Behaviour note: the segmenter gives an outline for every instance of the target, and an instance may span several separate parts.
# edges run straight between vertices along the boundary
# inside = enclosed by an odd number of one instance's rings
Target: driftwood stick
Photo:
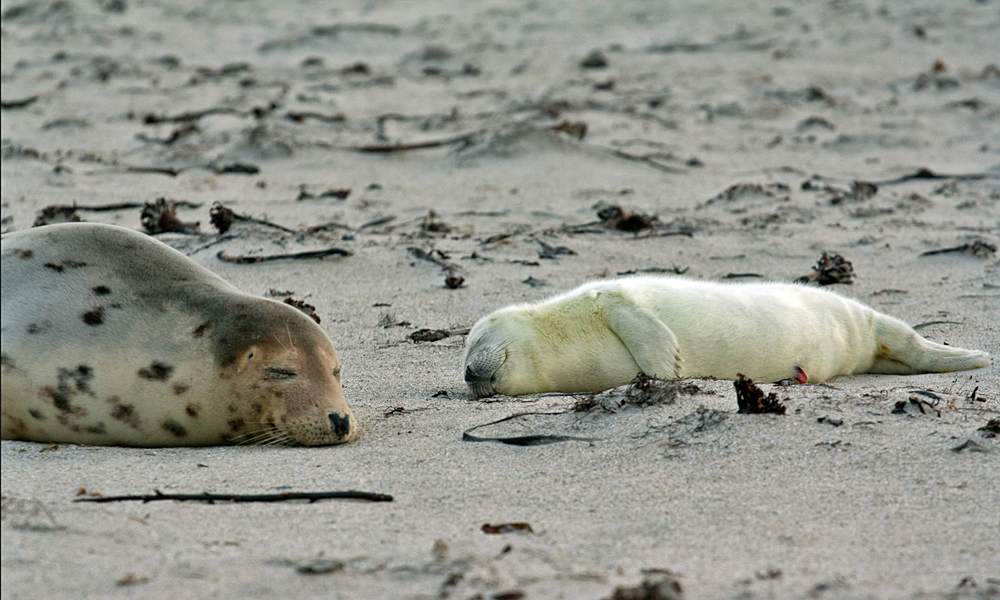
[[[296,500],[305,500],[311,503],[321,500],[332,499],[349,499],[364,500],[374,502],[389,502],[393,500],[392,495],[355,491],[305,492],[288,492],[273,494],[164,494],[157,489],[153,495],[137,495],[105,496],[78,498],[73,502],[84,502],[103,503],[129,501],[139,501],[144,503],[167,500],[178,501],[192,501],[205,502],[211,504],[218,502],[246,503],[251,502],[276,502]]]
[[[240,264],[247,264],[289,259],[304,259],[321,258],[332,255],[345,256],[352,256],[350,251],[335,247],[321,250],[282,254],[256,256],[240,255],[234,256],[226,254],[225,251],[220,251],[217,255],[218,259],[224,262]]]

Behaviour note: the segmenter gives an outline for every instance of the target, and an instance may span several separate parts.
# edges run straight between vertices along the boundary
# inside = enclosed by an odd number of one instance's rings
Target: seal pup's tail
[[[913,374],[939,372],[952,372],[987,367],[990,363],[990,356],[985,352],[954,347],[930,341],[924,338],[907,324],[892,317],[879,313],[874,314],[874,328],[876,347],[875,360],[867,372],[886,374]]]

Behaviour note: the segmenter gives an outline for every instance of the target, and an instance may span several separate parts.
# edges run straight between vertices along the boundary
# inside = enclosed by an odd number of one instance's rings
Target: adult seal
[[[735,378],[739,373],[761,381],[821,381],[840,375],[859,373],[907,374],[957,371],[988,366],[990,358],[985,352],[962,349],[928,341],[903,322],[835,293],[795,284],[767,283],[723,284],[671,277],[638,277],[589,283],[569,292],[535,304],[514,305],[497,311],[478,321],[470,331],[465,359],[465,379],[475,397],[549,392],[582,392],[603,390],[630,382],[639,373],[658,378]]]
[[[342,395],[339,360],[329,339],[313,320],[288,305],[245,294],[167,245],[127,228],[97,224],[60,224],[2,236],[2,439],[124,446],[194,446],[239,443],[325,445],[350,441],[356,432],[355,420]]]

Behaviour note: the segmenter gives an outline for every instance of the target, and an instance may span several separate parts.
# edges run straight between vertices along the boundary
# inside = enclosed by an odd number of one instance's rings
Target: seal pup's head
[[[536,330],[531,322],[530,315],[516,307],[510,307],[491,314],[477,322],[469,332],[464,365],[464,378],[474,397],[479,398],[497,394],[514,395],[526,393],[538,386],[530,384],[536,376],[536,363],[532,358]]]
[[[219,377],[230,385],[232,399],[227,408],[230,414],[228,440],[238,443],[317,446],[350,442],[356,434],[356,421],[343,396],[340,365],[332,343],[317,325],[294,308],[264,299],[255,299],[253,308],[266,314],[268,326],[253,334],[254,327],[246,324],[238,331],[244,335],[231,335],[224,341],[230,344]],[[274,325],[279,314],[284,326],[279,328]]]

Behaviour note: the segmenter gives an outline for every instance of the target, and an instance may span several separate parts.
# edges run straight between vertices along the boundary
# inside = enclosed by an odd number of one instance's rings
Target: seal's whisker
[[[275,433],[269,429],[262,429],[247,432],[233,438],[233,441],[243,438],[242,440],[238,442],[238,445],[246,445],[257,444],[264,440],[268,439]]]
[[[259,444],[263,446],[288,446],[294,444],[291,435],[285,432],[279,432],[281,433],[276,433],[269,439]]]
[[[294,344],[289,325],[287,320],[285,326],[286,334],[288,335],[288,339],[289,345],[286,345],[280,338],[276,332],[272,334],[275,340],[283,350],[287,353],[292,351],[294,347]]]

